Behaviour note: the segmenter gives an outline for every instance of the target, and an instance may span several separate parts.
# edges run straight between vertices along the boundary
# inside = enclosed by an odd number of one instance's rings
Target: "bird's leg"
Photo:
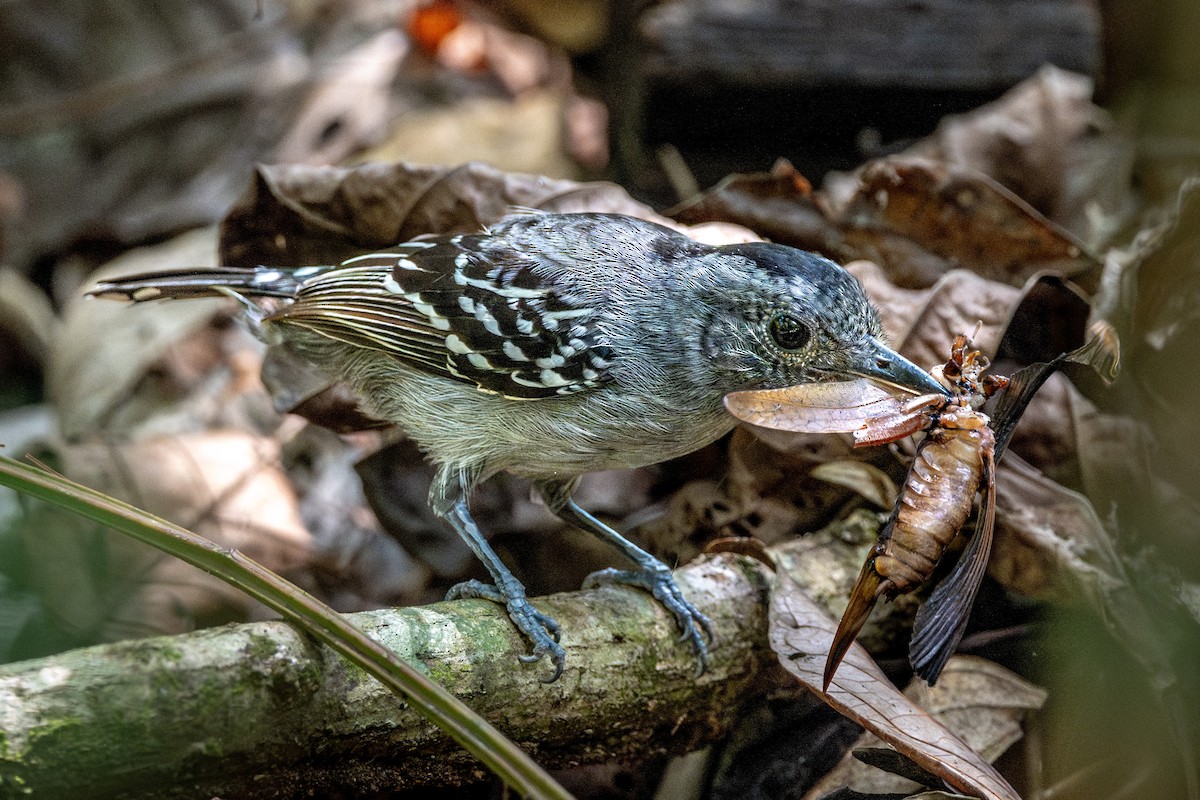
[[[452,587],[446,599],[482,598],[504,605],[512,622],[532,643],[532,651],[520,659],[528,663],[549,655],[554,666],[554,673],[543,682],[552,683],[562,675],[565,661],[565,650],[558,644],[560,627],[554,619],[534,608],[527,597],[525,588],[504,564],[489,544],[469,513],[468,496],[475,479],[472,475],[443,467],[439,471],[430,490],[430,505],[437,514],[447,520],[486,567],[494,583],[488,584],[472,579]]]
[[[576,478],[568,480],[552,480],[540,481],[535,484],[547,506],[560,519],[595,535],[617,547],[638,566],[637,570],[604,569],[588,576],[584,584],[585,589],[605,584],[618,583],[640,587],[651,593],[674,616],[682,631],[681,640],[688,642],[699,658],[699,673],[706,669],[707,649],[705,638],[713,640],[712,622],[686,599],[676,583],[670,569],[664,563],[626,539],[619,533],[583,509],[571,497],[578,483]]]

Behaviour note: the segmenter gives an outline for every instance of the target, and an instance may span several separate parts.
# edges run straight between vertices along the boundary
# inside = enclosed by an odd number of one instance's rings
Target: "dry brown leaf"
[[[678,221],[693,225],[709,222],[735,222],[752,230],[771,241],[828,254],[836,251],[839,235],[816,200],[811,183],[790,163],[780,158],[769,173],[732,174],[710,190],[665,212]]]
[[[897,342],[898,349],[917,364],[940,364],[956,335],[968,332],[973,343],[985,354],[996,352],[1007,320],[1021,295],[1021,290],[962,270],[955,270],[946,274],[933,286],[924,306],[903,339]]]
[[[743,426],[736,431],[729,447],[729,470],[725,481],[729,505],[736,509],[740,526],[735,522],[735,531],[753,535],[771,544],[799,532],[816,530],[827,524],[853,497],[853,492],[812,477],[809,472],[817,465],[834,461],[869,460],[878,457],[879,453],[854,448],[850,437],[825,434],[797,434]]]
[[[410,50],[409,41],[396,29],[386,29],[324,65],[313,88],[295,111],[296,116],[290,129],[277,146],[272,160],[317,164],[337,163],[365,146],[379,141],[386,130],[391,112],[390,90],[401,63]]]
[[[1028,586],[1030,575],[1001,570],[1006,564],[1019,563],[1016,559],[994,561],[992,573],[998,579],[1037,597],[1038,589],[1052,589],[1069,597],[1080,597],[1103,619],[1115,638],[1142,664],[1155,688],[1160,692],[1177,683],[1160,626],[1155,625],[1150,610],[1132,586],[1125,562],[1116,550],[1112,537],[1087,498],[1050,480],[1010,453],[1007,468],[997,475],[997,515],[1001,532],[996,545],[1011,537],[1037,556],[1046,582],[1044,586]]]
[[[833,217],[841,222],[845,238],[842,255],[870,259],[882,265],[897,285],[912,287],[930,286],[949,266],[969,268],[981,276],[1018,286],[1038,271],[1056,271],[1068,274],[1099,266],[1085,255],[1082,243],[1038,213],[1022,199],[981,173],[914,157],[894,157],[870,162],[856,173],[859,184],[847,200],[833,209]],[[931,273],[923,260],[912,259],[913,244],[945,262],[943,268]]]
[[[790,580],[805,596],[827,609],[840,609],[844,606],[851,587],[858,576],[867,553],[876,544],[881,515],[863,510],[856,510],[821,529],[796,538],[773,550],[779,572],[786,572]],[[867,622],[858,638],[859,644],[871,653],[892,651],[908,642],[918,603],[911,595],[905,595],[877,609]]]
[[[990,176],[1041,212],[1078,235],[1091,246],[1097,246],[1112,233],[1128,206],[1135,143],[1115,133],[1108,115],[1091,102],[1093,83],[1091,78],[1048,65],[995,101],[965,114],[943,118],[935,132],[904,152],[976,170]]]
[[[954,656],[947,663],[936,686],[931,687],[915,679],[905,691],[905,695],[952,731],[988,762],[993,762],[1023,736],[1022,722],[1028,711],[1041,708],[1047,697],[1046,692],[993,662],[970,656]],[[860,792],[897,793],[912,791],[917,787],[912,781],[867,765],[848,752],[839,764],[806,794],[806,799],[821,797],[823,793],[845,786]],[[865,733],[854,745],[854,749],[883,747],[884,743],[872,733]]]
[[[392,538],[384,532],[369,506],[355,465],[366,453],[378,448],[378,437],[368,434],[340,436],[322,428],[293,421],[300,430],[283,444],[282,461],[288,480],[298,496],[298,511],[307,531],[311,532],[313,559],[322,568],[321,595],[340,611],[378,608],[384,606],[418,604],[426,599],[427,571]]]
[[[484,162],[504,171],[533,173],[551,178],[571,178],[580,172],[568,156],[562,120],[571,101],[565,90],[528,91],[515,98],[475,97],[464,99],[446,108],[415,110],[404,115],[393,125],[386,138],[354,160],[359,161],[407,162],[417,164],[456,164],[472,161]]]
[[[230,300],[197,300],[184,303],[130,305],[79,297],[68,308],[50,354],[47,370],[47,385],[60,416],[64,436],[70,439],[100,431],[122,436],[134,430],[151,431],[195,430],[211,421],[247,413],[271,415],[257,378],[262,347],[242,328],[229,325]],[[215,230],[201,229],[181,236],[162,245],[132,251],[109,263],[97,276],[215,264]],[[209,380],[213,367],[223,368],[222,380]],[[234,398],[246,398],[249,406],[241,410]]]
[[[941,778],[954,789],[990,800],[1019,800],[1019,796],[987,762],[957,736],[895,688],[860,645],[852,645],[825,695],[820,692],[826,657],[833,640],[836,622],[825,610],[806,595],[785,572],[772,598],[770,617],[770,642],[784,668],[838,711],[862,725],[926,770]]]
[[[899,490],[896,483],[887,473],[871,464],[858,461],[833,461],[816,466],[809,473],[814,478],[852,490],[868,501],[883,509],[891,509],[896,501]]]
[[[224,547],[235,548],[275,572],[293,573],[312,564],[313,542],[298,515],[294,492],[279,466],[280,450],[273,441],[241,433],[219,432],[160,438],[121,446],[86,444],[64,447],[60,454],[64,475],[189,528]],[[61,523],[63,516],[47,509],[22,530],[42,601],[70,628],[93,637],[112,639],[151,633],[178,633],[206,624],[244,619],[265,613],[257,603],[224,582],[145,545],[85,521]]]
[[[4,374],[4,363],[20,354],[40,366],[45,360],[58,324],[49,299],[44,292],[13,269],[0,268],[0,375]]]
[[[374,248],[385,247],[429,233],[473,233],[506,216],[515,206],[562,212],[584,211],[622,213],[678,227],[613,184],[555,180],[536,175],[507,173],[483,164],[471,163],[456,167],[425,167],[406,164],[366,164],[351,168],[320,168],[295,165],[260,166],[245,193],[223,221],[221,235],[222,262],[231,266],[332,264]]]
[[[873,161],[819,193],[812,192],[807,181],[788,164],[778,163],[770,175],[733,176],[702,196],[669,212],[679,221],[689,223],[724,220],[741,224],[772,240],[822,253],[841,262],[863,259],[877,262],[897,285],[907,288],[926,288],[952,269],[963,268],[1011,285],[1020,285],[1037,272],[1054,271],[1071,274],[1099,267],[1077,240],[990,178],[978,172],[918,158],[894,157]]]

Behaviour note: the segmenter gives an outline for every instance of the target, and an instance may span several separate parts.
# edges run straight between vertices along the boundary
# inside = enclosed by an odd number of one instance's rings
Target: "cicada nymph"
[[[853,432],[856,446],[883,444],[925,431],[906,480],[890,516],[861,571],[834,638],[824,673],[825,688],[880,596],[890,599],[913,590],[926,582],[970,515],[976,494],[983,493],[979,525],[949,577],[942,581],[918,614],[909,656],[916,673],[932,684],[960,639],[986,567],[994,524],[994,501],[996,438],[981,407],[988,398],[1008,384],[1007,378],[985,374],[990,362],[961,334],[954,342],[948,362],[931,371],[950,387],[948,394],[929,394],[902,400],[866,382],[798,386],[780,390],[737,392],[726,397],[726,406],[736,417],[760,426],[812,432]]]

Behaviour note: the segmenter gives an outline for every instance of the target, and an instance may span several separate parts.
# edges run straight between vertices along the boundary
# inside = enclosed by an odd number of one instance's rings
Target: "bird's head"
[[[741,389],[778,388],[804,383],[854,379],[864,377],[922,394],[947,391],[926,372],[884,344],[879,318],[856,279],[837,264],[816,254],[777,244],[754,243],[717,247],[713,257],[718,278],[708,286],[710,317],[703,326],[702,354],[716,368],[726,373],[731,385]]]

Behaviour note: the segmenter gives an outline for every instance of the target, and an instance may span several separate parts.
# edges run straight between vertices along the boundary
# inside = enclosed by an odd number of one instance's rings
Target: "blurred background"
[[[1003,302],[992,344],[1026,356],[1046,351],[1025,341],[1099,316],[1121,332],[1126,373],[1111,392],[1083,386],[1106,425],[1082,427],[1074,400],[1062,400],[1016,450],[1064,486],[1085,494],[1114,555],[1103,572],[1138,598],[1130,617],[1124,600],[1067,601],[1037,585],[1010,548],[972,621],[976,649],[1049,690],[1050,699],[1002,765],[1029,798],[1184,798],[1195,747],[1200,615],[1200,420],[1193,343],[1200,332],[1200,193],[1187,179],[1200,174],[1200,4],[1192,0],[527,0],[259,0],[5,0],[0,7],[0,436],[6,456],[34,455],[73,478],[126,498],[245,551],[345,610],[430,602],[477,567],[423,506],[431,470],[399,435],[345,423],[342,436],[278,411],[298,409],[322,390],[292,373],[259,378],[264,354],[223,302],[184,304],[165,313],[77,302],[96,270],[152,269],[276,255],[352,253],[429,230],[476,227],[509,205],[543,206],[566,197],[597,210],[657,209],[680,221],[738,223],[759,235],[881,265],[894,285],[916,292],[936,283],[921,270],[965,268],[1020,286],[1044,269],[1072,275],[1087,306],[1039,328],[1022,295]],[[262,609],[184,568],[0,489],[0,662],[36,657],[87,644],[262,617]],[[691,556],[716,535],[792,536],[846,516],[851,491],[787,477],[846,454],[739,435],[671,465],[589,477],[579,499],[674,561]],[[762,704],[745,713],[751,727],[711,746],[691,796],[801,797],[857,732],[814,706]],[[569,589],[613,556],[569,536],[516,479],[499,478],[475,497],[477,515],[534,593]],[[963,232],[944,191],[929,242],[865,203],[873,164],[912,155],[986,175],[954,186],[1000,198],[1023,227],[970,229],[968,247],[938,245]],[[580,768],[566,778],[582,797],[651,797],[670,761],[663,755],[646,764]],[[1069,424],[1078,434],[1068,447],[1043,432]],[[906,236],[903,249],[866,236],[863,230]],[[383,179],[371,163],[406,164]],[[305,407],[305,417],[328,421],[328,408]],[[890,286],[879,297],[904,305]]]

